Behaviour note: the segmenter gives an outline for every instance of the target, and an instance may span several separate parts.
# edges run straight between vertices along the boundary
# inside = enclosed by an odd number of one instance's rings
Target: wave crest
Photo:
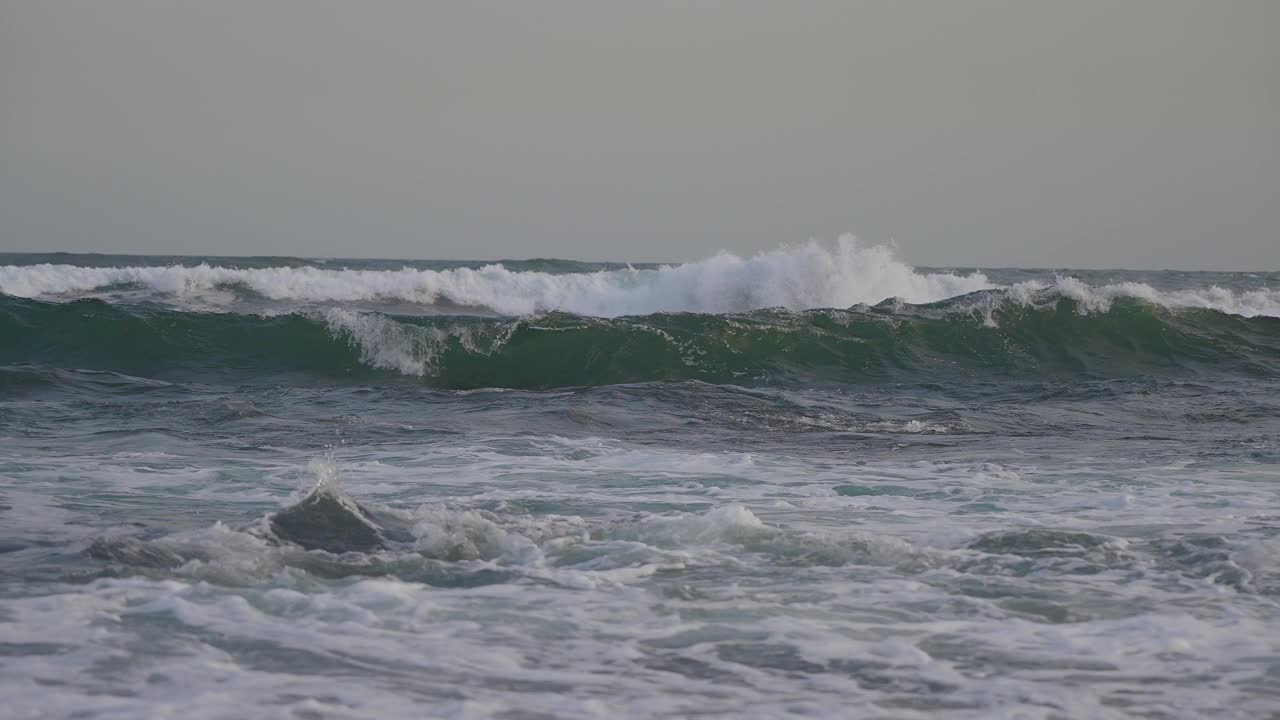
[[[985,290],[1004,289],[1001,300],[1030,305],[1061,296],[1076,301],[1082,312],[1106,311],[1116,300],[1136,299],[1167,307],[1211,309],[1245,317],[1280,316],[1280,289],[1237,290],[1214,286],[1163,291],[1138,281],[1090,285],[1075,277],[1061,275],[1000,286],[981,273],[921,272],[897,259],[890,247],[861,245],[849,235],[827,245],[813,241],[746,257],[722,253],[695,263],[650,268],[560,272],[512,269],[499,262],[474,268],[369,270],[292,266],[245,268],[206,265],[187,266],[88,267],[48,264],[0,267],[0,293],[18,297],[59,300],[93,297],[110,299],[142,297],[197,310],[236,310],[246,301],[251,311],[294,312],[330,303],[366,303],[377,309],[416,312],[415,307],[451,312],[462,306],[515,317],[557,311],[598,318],[685,312],[712,314],[738,313],[767,308],[784,308],[792,311],[874,304],[888,299],[914,304],[934,303]]]
[[[849,235],[828,246],[813,241],[744,258],[726,252],[698,262],[648,269],[628,269],[558,274],[539,271],[513,271],[501,264],[449,269],[352,270],[304,267],[234,268],[210,265],[155,267],[85,267],[49,264],[0,267],[0,293],[29,298],[56,298],[135,288],[170,299],[226,303],[222,290],[242,289],[269,300],[306,303],[387,301],[487,308],[500,314],[521,315],[552,311],[604,317],[672,312],[725,313],[780,306],[793,310],[872,303],[894,296],[913,303],[931,302],[993,286],[983,274],[920,273],[896,258],[889,247],[860,245]]]

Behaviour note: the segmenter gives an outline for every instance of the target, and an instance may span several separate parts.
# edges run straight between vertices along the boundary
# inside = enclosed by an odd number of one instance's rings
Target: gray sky
[[[41,250],[451,258],[558,257],[647,261],[697,259],[722,248],[741,253],[848,231],[874,242],[896,240],[906,260],[922,264],[1280,269],[1280,2],[1144,0],[905,2],[606,2],[424,2],[103,0],[0,0],[0,250]]]

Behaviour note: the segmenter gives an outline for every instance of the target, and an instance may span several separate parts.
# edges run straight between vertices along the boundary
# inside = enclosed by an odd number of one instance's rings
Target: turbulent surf
[[[642,717],[1265,717],[1279,703],[1280,631],[1280,274],[908,267],[888,248],[842,239],[740,257],[726,254],[676,266],[550,260],[494,262],[0,254],[0,689],[16,716],[137,717],[167,706],[193,716],[366,717]]]

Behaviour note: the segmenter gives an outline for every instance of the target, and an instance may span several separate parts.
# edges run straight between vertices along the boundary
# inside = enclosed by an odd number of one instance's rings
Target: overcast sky
[[[263,254],[483,259],[513,257],[682,261],[725,249],[741,254],[849,231],[870,242],[897,241],[904,258],[917,264],[1280,269],[1280,2],[1147,0],[904,2],[704,1],[694,2],[373,2],[264,0],[0,0],[0,250]]]

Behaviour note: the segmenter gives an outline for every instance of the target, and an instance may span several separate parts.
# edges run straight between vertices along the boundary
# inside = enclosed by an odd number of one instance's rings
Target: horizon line
[[[18,250],[13,251],[0,251],[0,255],[47,255],[125,257],[162,257],[204,259],[210,258],[256,260],[267,259],[286,259],[316,262],[353,261],[415,262],[422,263],[500,264],[507,262],[559,262],[604,265],[643,266],[679,266],[701,262],[716,253],[695,261],[584,260],[545,256],[488,258],[424,258],[355,255],[347,256],[266,254],[256,255],[174,253],[170,252],[120,252],[38,251]],[[926,270],[1005,270],[1038,271],[1078,270],[1093,271],[1160,272],[1240,273],[1280,273],[1280,265],[1273,269],[1242,269],[1167,267],[1137,267],[1074,265],[1003,265],[914,263],[902,260],[910,268]],[[749,257],[759,252],[739,257]]]

